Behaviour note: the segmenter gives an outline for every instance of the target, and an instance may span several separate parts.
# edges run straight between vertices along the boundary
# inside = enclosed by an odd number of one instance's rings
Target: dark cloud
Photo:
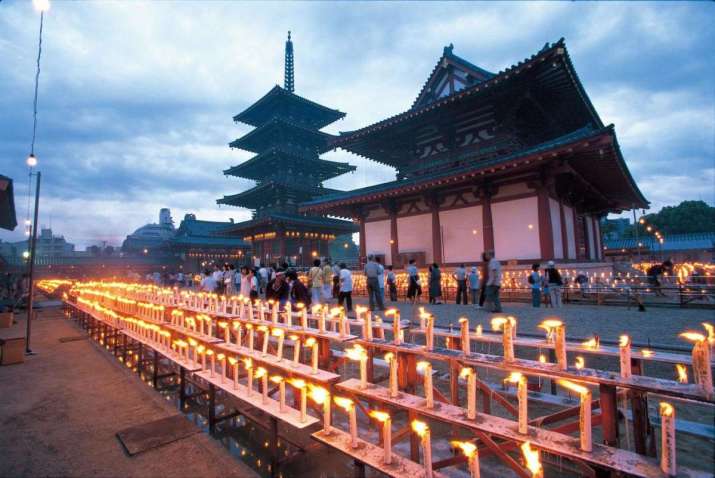
[[[250,157],[250,153],[231,150],[226,144],[249,130],[230,119],[282,80],[285,31],[293,30],[296,52],[296,86],[299,94],[348,113],[347,117],[326,129],[331,132],[352,130],[407,109],[446,45],[454,42],[456,53],[489,70],[498,71],[535,53],[543,44],[564,37],[580,77],[605,122],[614,122],[627,162],[643,190],[655,207],[692,197],[712,201],[712,181],[715,176],[713,75],[715,34],[709,20],[712,8],[709,4],[519,3],[361,3],[107,2],[55,2],[46,17],[41,81],[37,151],[44,177],[41,220],[80,245],[101,239],[117,243],[130,231],[155,217],[160,207],[171,207],[177,218],[190,211],[210,219],[248,218],[248,211],[215,206],[215,199],[251,186],[252,182],[223,176],[221,171]],[[20,217],[24,217],[26,174],[24,159],[28,153],[32,124],[31,105],[38,19],[29,2],[0,3],[0,112],[0,172],[16,178]],[[349,189],[394,179],[394,170],[341,151],[327,153],[324,158],[354,163],[359,170],[327,182],[328,187]],[[0,238],[18,237],[3,233]]]

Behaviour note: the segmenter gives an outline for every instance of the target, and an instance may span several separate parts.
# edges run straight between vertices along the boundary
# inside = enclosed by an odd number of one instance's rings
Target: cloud
[[[627,160],[645,195],[658,205],[706,195],[713,181],[713,54],[714,32],[708,21],[709,5],[689,4],[510,3],[428,2],[275,3],[106,1],[102,2],[55,2],[45,21],[36,151],[43,174],[41,221],[82,246],[101,238],[117,245],[129,233],[146,222],[155,221],[160,207],[171,207],[176,219],[191,211],[208,220],[248,219],[249,211],[215,205],[215,199],[253,186],[251,181],[223,176],[222,171],[249,158],[252,154],[228,148],[228,143],[251,129],[230,119],[283,80],[283,44],[287,30],[292,29],[296,53],[296,89],[306,97],[349,114],[325,130],[332,133],[356,129],[408,109],[446,45],[453,42],[457,54],[489,70],[498,71],[535,53],[544,43],[564,36],[580,77],[604,120],[614,123]],[[1,2],[0,13],[0,81],[6,94],[0,95],[0,172],[15,178],[19,216],[24,219],[27,185],[24,160],[29,150],[38,19],[29,2]],[[326,182],[327,188],[352,189],[395,179],[392,169],[340,150],[326,153],[324,159],[351,162],[358,170]],[[23,231],[0,233],[2,239],[21,239]]]

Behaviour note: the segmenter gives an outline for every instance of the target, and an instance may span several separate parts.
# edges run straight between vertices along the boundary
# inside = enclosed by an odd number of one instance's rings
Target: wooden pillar
[[[397,213],[395,209],[390,212],[390,223],[391,239],[390,243],[391,259],[391,264],[395,267],[401,267],[400,261],[398,260],[399,254],[398,234],[397,223]]]
[[[359,260],[360,264],[364,263],[367,257],[366,248],[366,240],[365,221],[365,217],[361,214],[357,219],[359,226]]]
[[[433,262],[438,264],[442,264],[443,260],[442,255],[442,246],[441,227],[439,215],[439,205],[434,204],[431,211],[432,215],[432,233],[433,255]]]
[[[569,259],[568,234],[567,232],[565,215],[563,203],[559,200],[560,220],[561,226],[562,248],[563,258],[564,260]]]
[[[482,190],[482,221],[483,235],[484,251],[495,251],[495,247],[493,223],[491,204],[491,195],[488,191]]]
[[[599,387],[599,397],[602,416],[602,423],[603,443],[608,446],[617,446],[618,442],[618,415],[616,391],[616,387],[601,384]]]
[[[543,260],[554,259],[554,249],[553,230],[551,218],[549,195],[548,190],[546,186],[541,186],[537,191],[538,205],[539,235],[541,258]]]
[[[286,240],[284,231],[282,231],[278,232],[279,236],[279,256],[280,254],[282,260],[285,260],[286,256]]]

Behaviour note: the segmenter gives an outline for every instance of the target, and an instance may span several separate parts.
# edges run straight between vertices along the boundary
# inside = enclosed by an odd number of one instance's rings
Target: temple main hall
[[[218,199],[217,204],[245,207],[254,211],[252,220],[237,223],[223,230],[223,234],[240,238],[252,244],[254,262],[271,263],[285,261],[299,265],[307,265],[313,258],[330,256],[330,246],[338,237],[356,232],[357,228],[352,222],[309,212],[298,212],[299,203],[339,191],[323,187],[322,182],[356,169],[349,164],[320,159],[319,155],[329,150],[335,137],[319,130],[343,117],[345,113],[326,107],[295,94],[293,43],[289,32],[285,47],[285,81],[283,87],[276,85],[263,97],[233,118],[235,122],[240,122],[256,128],[231,143],[230,147],[253,152],[256,156],[224,171],[225,175],[247,178],[256,181],[256,186],[246,191]],[[349,249],[349,244],[344,242],[345,249]]]
[[[396,180],[351,191],[325,194],[302,203],[300,211],[352,218],[359,226],[361,258],[373,254],[384,257],[386,263],[402,267],[411,257],[421,264],[435,262],[446,265],[479,262],[483,251],[494,250],[497,259],[518,264],[554,259],[561,263],[601,261],[604,255],[598,221],[608,213],[649,206],[630,174],[619,146],[613,125],[604,125],[580,81],[563,40],[547,45],[530,57],[495,74],[455,55],[452,44],[446,48],[411,107],[406,111],[354,131],[341,133],[332,145],[396,169]]]

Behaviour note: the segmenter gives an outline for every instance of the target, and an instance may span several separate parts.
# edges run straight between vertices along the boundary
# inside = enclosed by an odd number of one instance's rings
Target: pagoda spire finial
[[[293,45],[291,39],[291,31],[288,31],[288,37],[285,46],[285,66],[284,89],[290,92],[294,92],[294,68]]]

